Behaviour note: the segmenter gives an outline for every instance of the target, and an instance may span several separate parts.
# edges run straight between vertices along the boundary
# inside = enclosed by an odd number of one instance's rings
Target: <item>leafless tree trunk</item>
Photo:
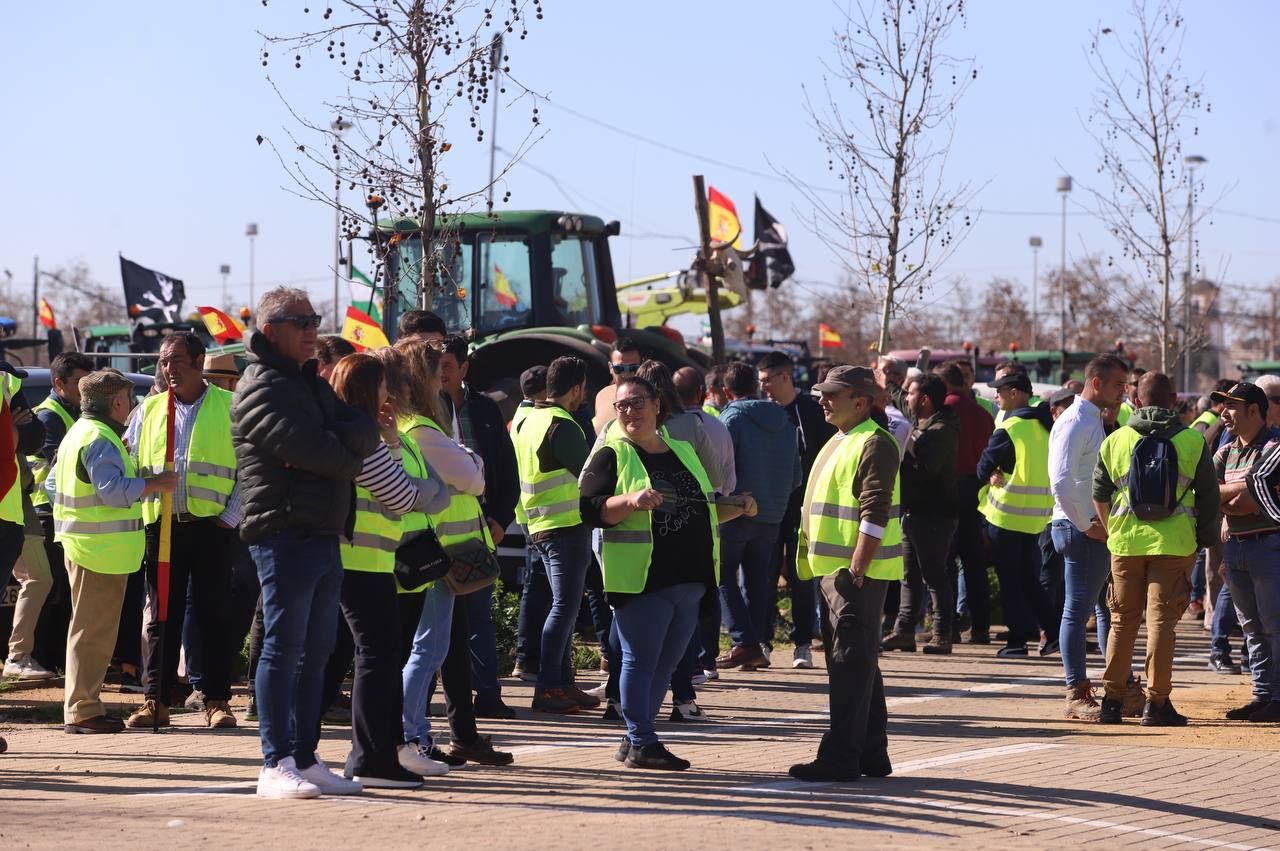
[[[955,106],[977,73],[973,61],[948,55],[944,45],[949,34],[964,21],[963,4],[952,0],[861,0],[834,33],[835,63],[826,65],[820,104],[806,91],[806,108],[829,157],[829,168],[843,185],[839,202],[830,202],[799,181],[792,181],[814,206],[813,229],[829,245],[849,278],[876,295],[880,312],[877,348],[888,351],[891,323],[909,297],[922,294],[931,284],[933,273],[957,247],[963,229],[972,223],[964,208],[973,195],[967,183],[951,189],[944,182],[946,158],[952,135]]]
[[[339,208],[342,239],[357,239],[372,232],[379,218],[412,219],[416,223],[381,244],[388,250],[400,251],[401,281],[383,282],[382,258],[375,255],[370,277],[391,296],[404,281],[416,282],[413,303],[426,306],[437,293],[464,296],[465,282],[449,280],[440,259],[450,248],[449,216],[468,211],[482,200],[491,185],[501,185],[507,172],[538,136],[540,119],[534,95],[511,75],[501,36],[526,38],[529,17],[543,17],[541,0],[494,0],[337,0],[328,8],[304,8],[304,14],[322,18],[318,26],[296,35],[264,35],[263,66],[283,60],[300,70],[304,62],[322,55],[335,64],[347,91],[307,110],[296,106],[279,80],[271,79],[297,126],[285,129],[291,144],[283,146],[261,134],[257,141],[271,144],[300,196]],[[532,102],[530,127],[493,179],[455,188],[444,169],[455,140],[470,135],[478,144],[486,141],[481,108],[506,92],[507,85]],[[401,250],[401,239],[421,237],[421,257]],[[326,116],[319,121],[308,116],[312,110]]]
[[[1132,31],[1124,35],[1100,23],[1092,32],[1087,54],[1098,83],[1087,122],[1101,155],[1099,171],[1111,185],[1090,189],[1099,213],[1120,245],[1122,256],[1137,265],[1140,275],[1126,294],[1127,307],[1153,316],[1158,330],[1159,370],[1168,374],[1180,350],[1172,319],[1175,300],[1173,291],[1174,247],[1186,236],[1192,221],[1184,193],[1194,191],[1184,159],[1183,134],[1196,135],[1195,114],[1208,108],[1199,79],[1191,81],[1182,74],[1181,49],[1186,28],[1176,0],[1133,0],[1129,14]],[[1197,343],[1202,334],[1188,327],[1184,336],[1188,344]]]

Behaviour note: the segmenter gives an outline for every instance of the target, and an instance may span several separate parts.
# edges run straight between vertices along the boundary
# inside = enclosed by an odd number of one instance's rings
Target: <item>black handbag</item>
[[[396,548],[394,574],[401,588],[408,590],[416,589],[442,578],[449,572],[452,561],[451,557],[440,542],[434,530],[428,527]]]

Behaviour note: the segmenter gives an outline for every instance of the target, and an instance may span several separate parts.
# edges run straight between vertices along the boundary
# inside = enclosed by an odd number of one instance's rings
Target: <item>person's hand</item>
[[[501,544],[501,541],[505,538],[506,530],[502,525],[492,518],[487,518],[487,524],[495,547]]]
[[[989,482],[992,487],[1004,487],[1005,483],[1005,478],[1003,472],[998,469],[992,473],[989,479]]]
[[[1226,517],[1223,517],[1220,532],[1220,542],[1223,544],[1227,543],[1229,529]]]
[[[757,516],[758,512],[758,505],[750,493],[740,494],[744,500],[743,514],[747,517],[752,518]]]
[[[657,491],[652,488],[647,488],[641,491],[634,492],[628,495],[628,500],[630,507],[634,510],[640,510],[647,511],[652,510],[660,506],[663,501],[662,495]]]
[[[178,476],[176,472],[170,471],[166,471],[148,477],[144,477],[144,495],[157,492],[166,493],[173,493],[178,484]]]
[[[218,528],[226,530],[230,530],[235,528],[219,517],[215,520],[215,524]]]
[[[378,419],[378,426],[384,443],[391,447],[400,444],[395,411],[389,402],[385,402],[379,412]]]
[[[22,408],[23,409],[12,410],[12,421],[15,426],[21,426],[31,422],[34,417],[30,409]]]
[[[1105,542],[1108,537],[1108,532],[1105,524],[1099,519],[1095,518],[1089,529],[1085,531],[1086,536],[1097,541]]]

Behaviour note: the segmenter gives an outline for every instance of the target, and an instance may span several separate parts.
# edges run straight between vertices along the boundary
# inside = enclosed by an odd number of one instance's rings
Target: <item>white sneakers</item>
[[[36,681],[53,679],[57,678],[57,674],[46,669],[30,656],[7,660],[3,668],[3,676],[7,678],[16,678],[22,681]]]
[[[585,694],[599,698],[606,698],[607,681],[597,686],[584,692]]]
[[[419,776],[443,776],[449,772],[449,766],[445,763],[433,759],[429,757],[430,746],[423,746],[417,743],[406,743],[399,746],[398,751],[398,760],[401,767],[406,771]]]
[[[354,795],[364,791],[361,782],[350,780],[332,772],[316,753],[316,762],[311,766],[298,772],[303,779],[318,788],[321,794],[330,795]]]
[[[673,706],[670,718],[670,722],[704,721],[707,720],[707,716],[694,700],[687,702],[673,702]]]
[[[812,653],[810,645],[797,645],[794,649],[792,667],[796,669],[811,669],[814,667],[812,659]]]
[[[274,768],[265,766],[261,769],[256,794],[260,797],[274,799],[309,799],[319,797],[322,793],[321,789],[315,784],[307,780],[298,770],[293,757],[286,757],[278,762]]]

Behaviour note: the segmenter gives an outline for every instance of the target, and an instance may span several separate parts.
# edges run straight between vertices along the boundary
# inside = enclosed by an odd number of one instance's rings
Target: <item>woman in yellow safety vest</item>
[[[342,540],[340,550],[344,570],[341,603],[355,646],[355,671],[352,695],[352,750],[346,773],[355,782],[371,788],[417,788],[432,766],[402,765],[400,727],[401,689],[399,665],[400,632],[396,618],[395,551],[401,540],[402,516],[414,512],[439,510],[448,504],[448,493],[439,480],[421,475],[411,478],[402,459],[416,455],[416,448],[409,442],[403,446],[397,426],[397,409],[392,405],[384,364],[370,354],[351,354],[337,362],[329,379],[338,398],[378,420],[383,439],[376,451],[364,460],[362,472],[356,479],[355,524],[350,540]],[[409,463],[419,470],[422,464]]]
[[[405,632],[414,624],[411,647],[402,669],[403,696],[402,731],[406,746],[401,755],[411,755],[420,765],[432,760],[448,768],[468,761],[501,766],[514,761],[511,754],[493,750],[489,737],[477,734],[471,694],[469,634],[463,606],[455,606],[455,597],[445,581],[437,581],[422,589],[402,589],[400,615]],[[418,338],[399,341],[395,347],[403,358],[409,408],[399,419],[400,432],[418,447],[427,466],[446,486],[450,497],[448,507],[430,516],[430,523],[445,548],[477,540],[493,551],[494,547],[479,500],[484,491],[483,460],[455,440],[442,425],[445,421],[440,413],[440,350]],[[463,664],[446,666],[441,679],[450,708],[451,747],[448,753],[433,744],[426,709],[430,700],[434,676],[453,653],[460,654]],[[451,640],[461,644],[451,648]]]
[[[719,585],[718,523],[755,510],[754,500],[745,496],[737,506],[718,506],[708,476],[690,444],[664,436],[658,429],[669,414],[653,385],[635,376],[619,382],[614,406],[618,416],[607,443],[591,456],[582,474],[580,510],[585,522],[602,528],[602,561],[604,584],[622,646],[621,709],[629,731],[616,756],[629,767],[665,770],[685,770],[690,763],[671,754],[659,739],[654,723],[671,675],[693,636],[703,594]]]

